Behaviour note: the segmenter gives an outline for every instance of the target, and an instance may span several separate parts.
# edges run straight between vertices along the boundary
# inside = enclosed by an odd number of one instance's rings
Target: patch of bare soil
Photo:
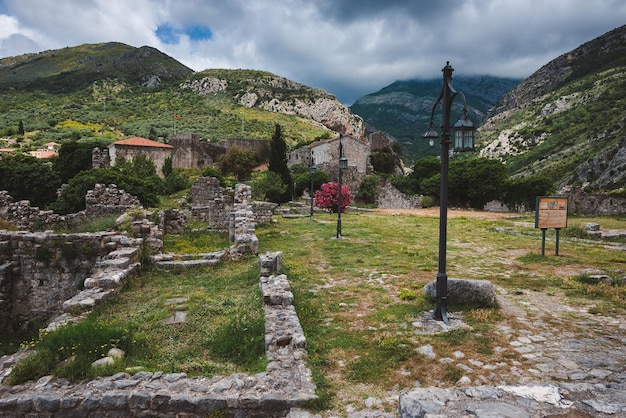
[[[519,216],[523,216],[523,214],[519,214],[508,212],[490,212],[474,210],[464,209],[449,208],[447,213],[449,218],[456,218],[461,217],[477,219],[492,220],[505,219]],[[393,215],[394,214],[410,215],[434,217],[439,217],[440,213],[440,207],[429,207],[431,208],[407,209],[376,209],[376,212]]]

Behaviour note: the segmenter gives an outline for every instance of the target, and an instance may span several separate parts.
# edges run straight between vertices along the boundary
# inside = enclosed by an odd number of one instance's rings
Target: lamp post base
[[[440,302],[438,301],[434,311],[431,314],[430,319],[439,320],[437,321],[442,321],[446,324],[450,323],[449,322],[445,300]]]

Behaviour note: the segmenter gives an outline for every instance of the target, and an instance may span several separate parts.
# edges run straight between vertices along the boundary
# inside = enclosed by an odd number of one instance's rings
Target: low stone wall
[[[57,214],[52,211],[44,211],[37,207],[32,207],[27,199],[16,203],[7,191],[2,190],[0,193],[0,218],[14,225],[17,229],[24,230],[30,230],[48,228],[56,224],[73,222],[87,217],[84,212],[67,216]]]
[[[74,214],[60,215],[50,210],[44,210],[30,205],[30,201],[26,200],[15,202],[6,190],[0,191],[0,218],[14,225],[17,229],[32,231],[38,229],[52,228],[58,224],[70,225],[87,221],[90,217],[119,214],[131,208],[140,208],[141,204],[137,198],[127,193],[113,184],[107,186],[100,184],[96,184],[93,190],[89,190],[86,195],[86,209]]]
[[[626,198],[613,196],[606,193],[598,193],[590,194],[585,192],[579,188],[566,188],[559,193],[559,195],[568,198],[568,213],[584,215],[596,215],[600,216],[613,215],[621,215],[626,214]]]
[[[112,214],[120,214],[131,208],[141,208],[142,206],[138,198],[118,188],[114,183],[107,186],[103,184],[96,184],[93,190],[87,191],[85,199],[86,206],[85,213],[89,216],[100,216]]]
[[[262,254],[259,258],[261,266],[260,289],[262,293],[265,312],[267,371],[251,376],[239,373],[227,377],[223,376],[189,378],[184,374],[153,373],[142,371],[134,374],[122,373],[71,386],[66,380],[48,377],[16,387],[0,386],[0,416],[12,418],[34,416],[50,418],[63,417],[122,417],[149,416],[169,418],[182,417],[190,418],[211,416],[240,417],[286,417],[292,409],[316,397],[310,371],[305,364],[306,353],[306,342],[293,305],[293,296],[286,277],[279,272],[282,265],[282,252]],[[5,357],[0,360],[0,370],[6,369],[2,363],[14,361]]]

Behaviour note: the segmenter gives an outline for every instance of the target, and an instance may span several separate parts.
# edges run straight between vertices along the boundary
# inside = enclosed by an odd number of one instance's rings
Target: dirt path
[[[463,217],[477,219],[493,220],[504,219],[521,216],[525,216],[525,214],[521,214],[509,212],[491,212],[463,209],[448,209],[448,218],[454,218]],[[440,213],[440,207],[429,207],[431,208],[409,209],[376,209],[376,212],[387,214],[398,214],[433,217],[439,217]]]

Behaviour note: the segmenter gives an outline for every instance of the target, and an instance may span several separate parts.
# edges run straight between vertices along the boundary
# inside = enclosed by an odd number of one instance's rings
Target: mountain
[[[103,44],[87,44],[55,50],[0,59],[0,90],[41,90],[53,93],[65,93],[83,88],[96,81],[109,78],[115,78],[133,84],[149,83],[156,76],[162,81],[174,81],[181,80],[192,75],[194,71],[156,49],[147,46],[136,48],[120,43],[105,43]]]
[[[367,124],[391,134],[403,147],[406,159],[413,160],[429,155],[437,155],[438,150],[429,146],[428,141],[422,140],[422,134],[428,129],[432,109],[442,89],[443,77],[438,79],[397,81],[376,92],[359,98],[351,107],[352,112],[362,117]],[[503,94],[515,87],[522,80],[483,76],[460,76],[453,78],[453,87],[465,95],[471,120],[477,125],[483,121],[489,111]],[[458,95],[453,102],[452,123],[462,116],[463,100]],[[441,110],[434,113],[437,126],[441,126]]]
[[[14,136],[23,125],[26,132],[23,145],[34,147],[45,142],[94,137],[120,139],[126,136],[138,136],[165,141],[170,134],[195,133],[208,142],[233,137],[268,139],[274,134],[276,123],[280,124],[288,147],[292,148],[341,133],[361,137],[365,131],[363,122],[331,94],[267,72],[252,70],[210,70],[196,72],[152,47],[135,48],[121,43],[84,44],[83,45],[0,59],[0,138]]]
[[[626,186],[626,101],[624,97],[626,90],[626,26],[622,26],[584,44],[575,49],[556,58],[541,68],[508,93],[503,96],[479,131],[481,146],[481,155],[499,158],[505,162],[510,174],[516,176],[540,174],[554,178],[560,188],[569,185],[584,185],[588,189],[614,190]]]

